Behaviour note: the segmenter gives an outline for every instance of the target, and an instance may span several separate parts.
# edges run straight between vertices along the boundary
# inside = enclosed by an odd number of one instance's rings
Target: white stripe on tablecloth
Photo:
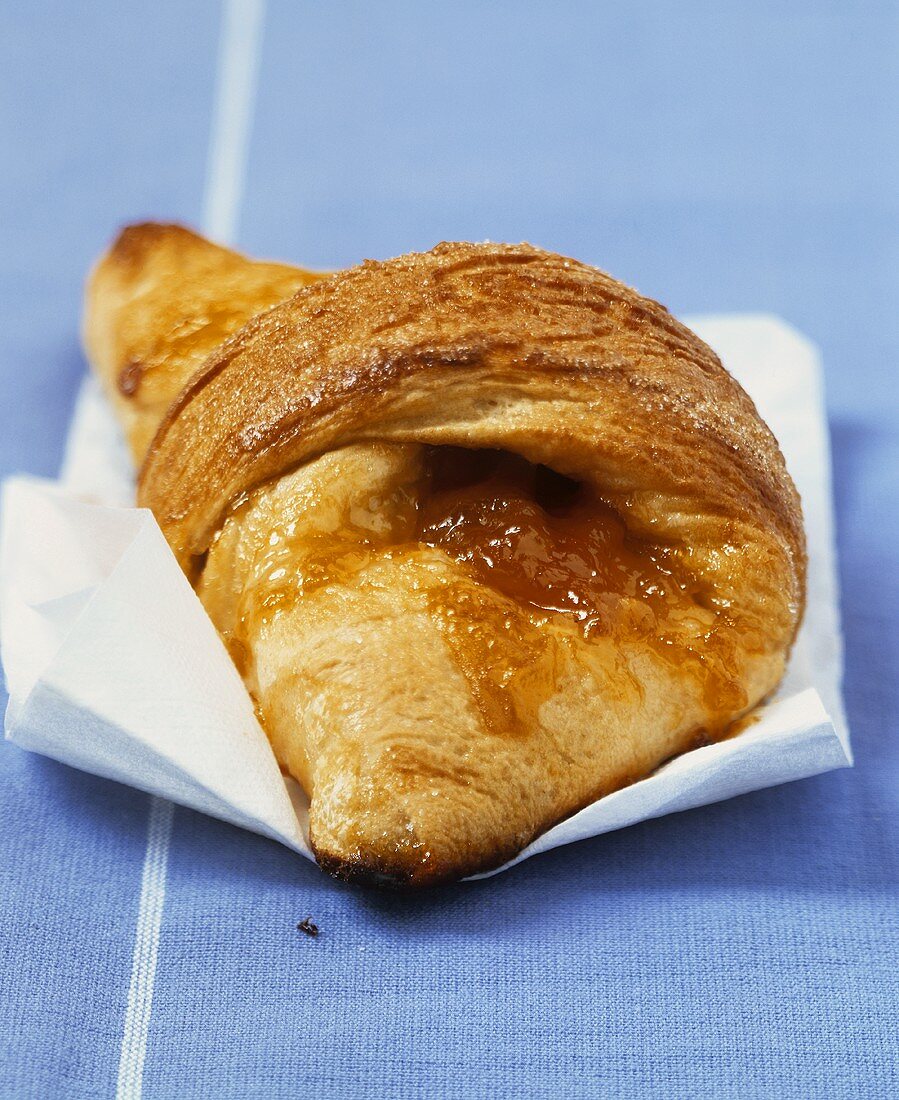
[[[134,945],[131,975],[120,1056],[116,1097],[120,1100],[139,1100],[141,1094],[159,939],[165,897],[167,864],[174,809],[172,802],[154,796],[151,800],[146,851],[143,868],[137,927]]]
[[[224,243],[234,240],[244,183],[248,143],[254,107],[265,10],[265,0],[226,0],[217,66],[217,82],[213,112],[202,223],[206,233]],[[130,982],[121,1046],[116,1097],[120,1100],[140,1100],[150,1021],[160,932],[165,898],[167,868],[174,810],[172,802],[154,796],[150,803],[147,844],[144,861]]]
[[[231,243],[235,238],[244,182],[249,139],[254,108],[265,11],[265,0],[227,0],[219,57],[215,106],[211,131],[203,222],[205,232],[222,243]]]

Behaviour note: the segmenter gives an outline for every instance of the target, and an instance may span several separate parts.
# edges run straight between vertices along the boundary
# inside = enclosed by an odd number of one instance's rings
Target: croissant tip
[[[430,858],[425,861],[404,858],[399,854],[391,858],[356,850],[350,855],[341,855],[320,848],[312,838],[312,849],[319,867],[334,878],[355,886],[401,892],[417,893],[454,884],[472,875],[492,870],[504,864],[524,846],[518,841],[513,847],[494,851],[486,858],[446,858],[439,860]]]
[[[336,879],[358,886],[383,888],[397,890],[405,890],[416,886],[413,869],[397,867],[388,869],[378,859],[367,860],[363,856],[343,857],[315,850],[316,860],[321,868]]]
[[[154,248],[164,239],[203,240],[194,231],[183,225],[176,223],[147,221],[132,223],[122,226],[110,246],[108,252],[108,258],[124,264],[141,262],[148,249]]]
[[[478,866],[469,866],[452,859],[437,860],[432,858],[422,860],[400,853],[384,854],[355,847],[345,853],[317,845],[314,834],[310,837],[313,853],[320,868],[336,879],[356,886],[376,888],[403,892],[408,891],[417,892],[421,890],[454,882],[482,868]]]

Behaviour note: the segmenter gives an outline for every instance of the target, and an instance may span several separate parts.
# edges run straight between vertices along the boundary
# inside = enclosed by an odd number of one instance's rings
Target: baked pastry
[[[84,338],[87,354],[121,422],[135,463],[140,464],[169,405],[211,352],[253,316],[323,276],[283,264],[255,262],[218,245],[179,225],[146,223],[126,227],[92,273],[88,285]]]
[[[599,797],[645,776],[668,758],[723,732],[778,684],[803,610],[806,552],[799,501],[774,437],[711,350],[661,307],[590,266],[526,245],[452,244],[316,279],[308,273],[246,261],[223,249],[205,254],[203,274],[177,257],[208,246],[169,227],[127,229],[96,270],[87,293],[86,344],[139,453],[159,422],[139,475],[139,503],[151,508],[246,681],[278,760],[310,795],[310,839],[320,865],[346,879],[418,886],[499,866],[550,826]],[[228,317],[222,328],[196,327],[197,276],[204,281],[202,316]],[[123,379],[151,347],[155,358],[134,391]],[[141,388],[154,374],[167,380],[141,405]],[[291,279],[302,289],[266,310]],[[257,309],[263,310],[216,347],[219,338]]]

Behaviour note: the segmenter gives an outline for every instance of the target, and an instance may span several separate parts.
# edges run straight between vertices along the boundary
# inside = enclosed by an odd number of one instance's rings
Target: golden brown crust
[[[708,347],[660,306],[592,267],[526,245],[460,244],[351,269],[310,287],[253,321],[215,352],[168,410],[141,472],[140,500],[154,512],[183,566],[204,553],[231,504],[246,492],[320,453],[363,440],[411,441],[505,448],[596,485],[624,511],[635,530],[673,541],[690,540],[697,568],[728,586],[718,551],[726,543],[749,541],[775,554],[794,611],[802,602],[805,555],[799,500],[775,440],[748,398]]]
[[[255,315],[321,277],[314,273],[281,264],[252,261],[177,224],[142,223],[125,227],[93,270],[87,286],[84,332],[86,350],[124,426],[134,459],[139,465],[166,409],[212,350]]]

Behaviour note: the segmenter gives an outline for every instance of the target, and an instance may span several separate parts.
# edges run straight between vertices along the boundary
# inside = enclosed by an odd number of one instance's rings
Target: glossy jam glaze
[[[736,622],[720,612],[712,613],[705,606],[707,593],[679,564],[676,549],[633,537],[619,513],[589,489],[543,466],[535,466],[508,452],[474,451],[445,447],[431,449],[427,459],[428,487],[418,508],[418,542],[440,549],[467,567],[479,582],[511,598],[517,605],[575,622],[586,640],[609,634],[623,640],[639,640],[701,682],[710,732],[718,731],[746,703],[735,654]]]
[[[706,715],[703,732],[717,736],[746,703],[737,650],[741,631],[727,610],[712,609],[700,583],[682,566],[678,549],[634,537],[619,513],[587,487],[507,452],[428,446],[415,477],[376,495],[364,494],[331,529],[308,535],[301,502],[272,529],[260,530],[253,577],[242,601],[239,623],[226,639],[240,668],[260,622],[289,609],[297,599],[323,586],[352,582],[377,561],[391,561],[392,568],[420,576],[430,615],[450,646],[488,729],[513,735],[537,720],[538,707],[555,692],[558,648],[577,636],[589,645],[603,638],[643,646],[698,684]],[[463,567],[456,581],[436,571],[433,584],[421,562],[428,549],[446,555]],[[549,623],[568,624],[567,630],[548,632],[543,628]],[[639,694],[639,685],[622,681],[621,688]]]

